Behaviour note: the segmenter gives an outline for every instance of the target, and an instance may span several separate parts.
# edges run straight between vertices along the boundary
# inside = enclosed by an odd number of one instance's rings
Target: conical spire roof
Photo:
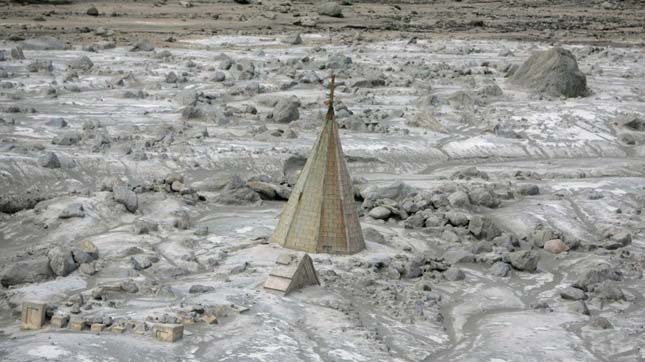
[[[334,77],[332,76],[329,106],[324,126],[301,173],[281,216],[271,241],[290,249],[314,253],[352,254],[364,249],[365,245],[354,199],[352,184],[344,158],[333,107],[334,85]]]

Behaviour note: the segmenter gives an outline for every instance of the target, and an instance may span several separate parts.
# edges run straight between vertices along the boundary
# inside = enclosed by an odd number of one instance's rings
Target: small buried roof
[[[277,258],[275,267],[270,273],[268,278],[265,283],[264,288],[281,292],[286,295],[295,290],[311,285],[320,285],[317,273],[314,268],[312,258],[306,253],[300,258],[293,254],[283,254]]]
[[[277,226],[272,236],[272,241],[286,248],[314,253],[353,254],[364,249],[365,245],[355,202],[352,181],[347,169],[340,140],[333,107],[334,79],[332,75],[329,105],[324,126],[291,193],[289,200],[285,206]]]

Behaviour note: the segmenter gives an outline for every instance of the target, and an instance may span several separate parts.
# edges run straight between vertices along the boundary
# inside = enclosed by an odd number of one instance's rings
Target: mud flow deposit
[[[575,361],[628,362],[645,360],[645,69],[645,4],[641,1],[392,1],[156,0],[152,1],[0,0],[0,361],[436,361],[509,362]],[[335,77],[333,109],[329,91],[332,73]]]

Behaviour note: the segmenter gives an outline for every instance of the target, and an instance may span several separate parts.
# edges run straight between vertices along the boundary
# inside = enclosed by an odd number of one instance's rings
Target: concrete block
[[[156,324],[153,328],[153,333],[155,338],[160,341],[167,342],[174,342],[184,337],[183,336],[184,326],[181,324]]]
[[[80,319],[74,319],[69,322],[69,328],[72,330],[77,331],[81,331],[85,329],[86,327],[86,323],[84,320]]]
[[[53,327],[60,328],[65,328],[67,325],[69,321],[69,316],[67,315],[53,315],[50,322]]]
[[[21,328],[27,330],[40,329],[45,324],[47,303],[38,302],[23,302],[22,307],[21,324]]]
[[[217,316],[213,315],[206,314],[201,318],[208,324],[216,324],[218,323]]]
[[[102,332],[105,330],[106,326],[105,324],[97,323],[93,323],[95,324],[91,324],[90,330],[92,331],[90,332],[98,333]]]

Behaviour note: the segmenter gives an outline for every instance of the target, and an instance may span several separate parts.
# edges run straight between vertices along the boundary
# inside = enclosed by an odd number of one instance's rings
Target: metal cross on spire
[[[335,120],[334,106],[333,105],[334,99],[335,77],[336,76],[332,73],[331,77],[330,88],[330,93],[328,103],[328,111],[326,115],[326,121]]]

